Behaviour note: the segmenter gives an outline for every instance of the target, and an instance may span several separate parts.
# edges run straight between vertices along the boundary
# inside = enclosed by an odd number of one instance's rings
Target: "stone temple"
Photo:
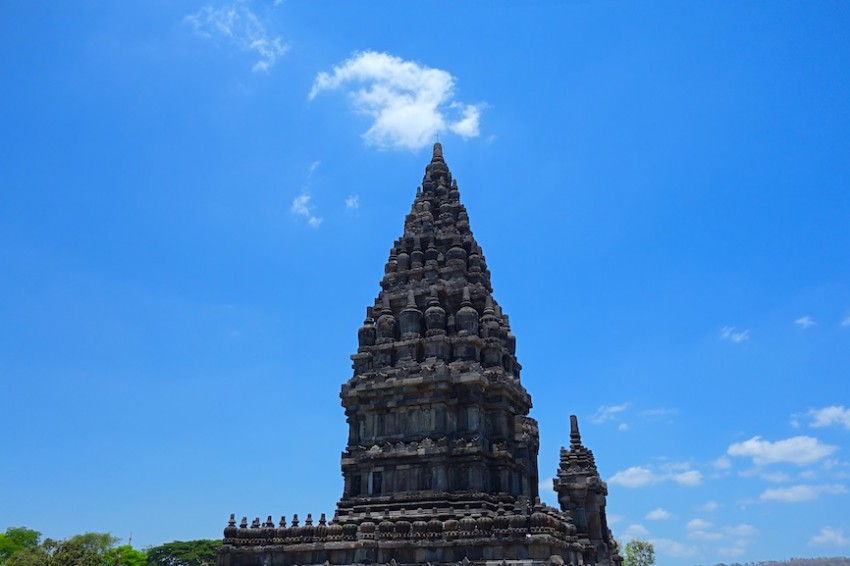
[[[598,473],[592,452],[582,444],[575,415],[571,417],[570,447],[561,449],[560,464],[553,482],[560,508],[542,505],[538,496],[538,424],[529,414],[532,399],[522,384],[509,317],[495,300],[485,258],[471,231],[467,211],[460,202],[458,187],[443,158],[441,144],[435,144],[432,158],[404,225],[404,234],[392,246],[379,293],[358,333],[358,352],[351,356],[354,375],[342,386],[341,397],[350,432],[342,457],[343,493],[331,520],[326,515],[259,520],[230,519],[218,557],[218,566],[407,565],[555,566],[564,564],[619,565],[622,560],[605,518],[607,486]]]

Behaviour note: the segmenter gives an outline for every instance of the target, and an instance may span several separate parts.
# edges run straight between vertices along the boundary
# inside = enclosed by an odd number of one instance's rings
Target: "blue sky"
[[[850,554],[850,133],[850,6],[843,2],[660,2],[346,3],[244,0],[232,2],[8,2],[0,6],[0,321],[0,425],[5,431],[0,469],[0,529],[24,524],[54,538],[89,530],[109,531],[142,547],[177,539],[218,538],[229,514],[256,516],[331,512],[342,490],[338,459],[347,435],[338,396],[356,346],[356,331],[376,294],[390,244],[398,237],[434,140],[439,137],[491,269],[496,297],[510,317],[541,432],[540,476],[554,476],[559,446],[568,443],[568,416],[573,412],[609,486],[608,514],[616,537],[652,539],[662,566]]]

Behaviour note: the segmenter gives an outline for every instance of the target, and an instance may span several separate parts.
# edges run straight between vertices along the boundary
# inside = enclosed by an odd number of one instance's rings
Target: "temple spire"
[[[432,162],[444,162],[442,151],[442,147],[441,143],[437,142],[433,145],[432,158]]]
[[[572,414],[570,417],[570,440],[571,448],[575,447],[576,448],[581,447],[581,438],[578,425],[577,416]]]

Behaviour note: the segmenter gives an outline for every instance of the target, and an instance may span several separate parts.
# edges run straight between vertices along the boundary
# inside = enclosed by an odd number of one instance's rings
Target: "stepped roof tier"
[[[349,429],[347,445],[342,455],[343,493],[331,522],[323,514],[316,525],[310,514],[302,526],[296,514],[291,523],[242,519],[239,527],[232,515],[219,557],[219,566],[382,563],[391,564],[523,563],[528,564],[619,564],[620,558],[604,517],[607,488],[596,470],[592,453],[581,445],[576,419],[572,417],[571,451],[563,450],[555,485],[561,509],[541,505],[538,495],[538,425],[529,415],[532,400],[520,381],[521,367],[516,358],[516,342],[508,318],[494,298],[486,259],[470,228],[469,218],[438,142],[405,222],[403,235],[391,247],[379,293],[358,332],[358,350],[352,357],[353,376],[342,386],[341,397]]]

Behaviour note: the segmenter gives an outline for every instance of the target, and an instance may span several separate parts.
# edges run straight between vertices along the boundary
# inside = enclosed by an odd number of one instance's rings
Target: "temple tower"
[[[559,566],[565,564],[620,565],[617,547],[604,519],[607,489],[598,474],[591,452],[582,446],[575,417],[571,421],[571,451],[562,450],[561,465],[555,483],[561,509],[542,505],[538,496],[538,425],[529,415],[532,400],[520,381],[521,367],[516,358],[516,343],[507,315],[494,298],[485,257],[470,228],[469,218],[438,142],[404,224],[404,233],[391,247],[380,290],[357,334],[359,347],[352,357],[353,374],[340,393],[350,433],[342,457],[343,493],[331,522],[323,513],[316,524],[309,513],[303,525],[295,514],[290,522],[242,518],[238,526],[232,514],[219,555],[219,566],[270,566],[374,564],[469,565]]]
[[[354,376],[343,386],[341,396],[349,427],[348,445],[341,461],[345,485],[338,518],[361,515],[364,508],[379,512],[453,505],[479,511],[496,510],[499,496],[529,502],[537,497],[538,424],[528,416],[532,400],[519,380],[521,367],[515,357],[515,338],[511,332],[508,318],[494,298],[485,258],[471,231],[467,212],[459,197],[459,190],[443,158],[440,144],[436,144],[420,190],[405,221],[404,233],[391,248],[379,294],[358,333],[359,351],[352,356]]]

